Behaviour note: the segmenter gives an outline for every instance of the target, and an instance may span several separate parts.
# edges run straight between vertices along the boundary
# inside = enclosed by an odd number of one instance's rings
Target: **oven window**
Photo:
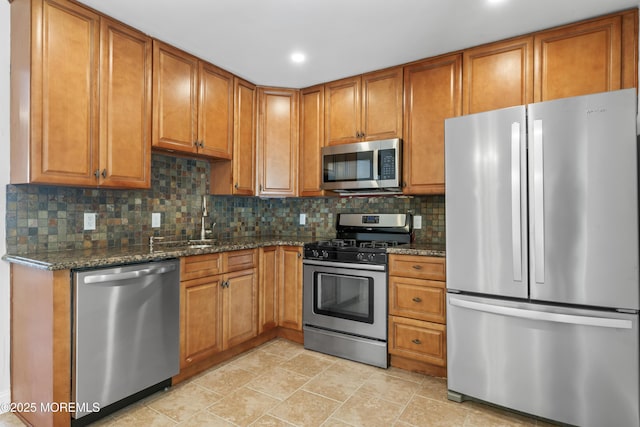
[[[363,322],[373,324],[373,278],[368,277],[344,275],[316,272],[314,283],[314,312],[319,314]]]

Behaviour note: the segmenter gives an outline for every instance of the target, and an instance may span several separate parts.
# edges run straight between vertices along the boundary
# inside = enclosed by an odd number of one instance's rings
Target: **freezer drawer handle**
[[[599,327],[623,329],[632,329],[633,325],[631,320],[573,315],[529,310],[511,307],[506,307],[464,300],[451,297],[449,300],[451,305],[463,308],[495,314],[519,318],[560,323]]]
[[[131,271],[127,272],[107,274],[89,275],[84,278],[84,284],[99,284],[104,283],[112,285],[114,281],[120,281],[138,278],[151,275],[163,274],[175,270],[175,265],[168,265],[160,267],[154,267]]]

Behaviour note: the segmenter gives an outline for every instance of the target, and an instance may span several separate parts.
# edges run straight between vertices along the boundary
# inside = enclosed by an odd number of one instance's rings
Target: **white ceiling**
[[[259,85],[300,88],[437,55],[600,15],[639,6],[639,0],[504,0],[492,3],[487,0],[109,0],[79,0],[84,4],[122,21],[154,37],[180,48]],[[307,59],[303,64],[293,64],[289,56],[295,51],[305,52]]]

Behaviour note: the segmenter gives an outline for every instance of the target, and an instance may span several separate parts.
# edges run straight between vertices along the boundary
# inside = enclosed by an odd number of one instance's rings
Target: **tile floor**
[[[282,339],[275,339],[251,351],[238,356],[164,392],[157,393],[94,424],[96,426],[272,426],[375,427],[448,426],[549,426],[542,421],[472,402],[459,404],[448,401],[446,397],[446,380],[422,375],[394,368],[385,370],[306,350],[301,345]],[[1,414],[0,427],[23,425],[13,414]]]

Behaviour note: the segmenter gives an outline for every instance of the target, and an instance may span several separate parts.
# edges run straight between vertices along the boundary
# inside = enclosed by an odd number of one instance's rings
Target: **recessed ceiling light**
[[[294,52],[291,56],[291,58],[292,62],[296,63],[300,63],[304,62],[306,58],[304,54],[300,52]]]

